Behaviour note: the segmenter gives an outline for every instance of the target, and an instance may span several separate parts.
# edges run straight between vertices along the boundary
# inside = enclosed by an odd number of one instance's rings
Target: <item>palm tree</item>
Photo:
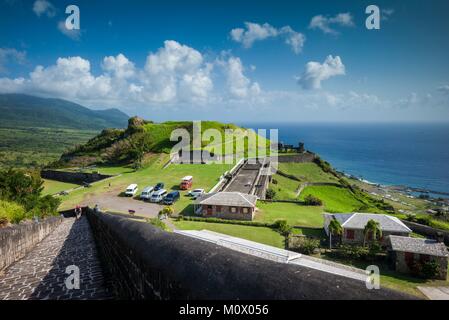
[[[343,231],[342,227],[339,221],[335,219],[334,219],[332,220],[331,220],[328,227],[330,240],[329,239],[330,243],[329,244],[331,250],[332,248],[332,235],[337,235],[341,236]]]
[[[372,239],[375,240],[380,240],[378,239],[382,238],[382,231],[380,225],[380,223],[372,219],[368,221],[364,229],[364,241],[363,245],[365,246],[368,235],[372,235]]]

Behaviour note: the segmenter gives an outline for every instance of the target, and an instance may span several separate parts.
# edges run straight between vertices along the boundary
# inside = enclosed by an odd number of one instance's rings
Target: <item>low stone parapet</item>
[[[25,256],[28,252],[58,226],[62,221],[63,217],[57,216],[59,217],[49,217],[39,222],[31,221],[26,221],[19,224],[0,229],[0,271],[10,266],[11,264]]]
[[[414,299],[408,295],[387,289],[368,290],[364,282],[297,265],[283,264],[235,251],[212,243],[173,233],[163,231],[151,225],[108,214],[89,211],[87,215],[91,225],[104,270],[109,278],[114,289],[114,295],[121,299],[161,299],[165,300],[194,299],[208,300],[213,299],[230,299],[234,300],[261,299],[297,300],[304,299]]]

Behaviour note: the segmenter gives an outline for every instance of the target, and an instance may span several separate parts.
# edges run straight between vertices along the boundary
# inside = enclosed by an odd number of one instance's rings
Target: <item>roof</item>
[[[188,181],[193,179],[193,177],[191,176],[186,176],[182,178],[182,181]]]
[[[408,252],[443,257],[449,257],[449,253],[444,243],[440,243],[434,240],[427,239],[413,238],[409,237],[395,236],[391,235],[390,238],[391,249],[395,251]]]
[[[350,229],[364,229],[366,225],[369,220],[373,220],[379,223],[382,231],[397,232],[403,232],[410,233],[413,231],[404,224],[404,223],[397,218],[392,216],[382,214],[360,213],[353,213],[351,214],[333,214],[333,217],[338,220],[341,224],[343,228]]]
[[[137,187],[137,184],[131,184],[126,188],[129,189],[133,189]]]
[[[220,205],[242,207],[255,207],[257,200],[257,196],[253,195],[245,194],[238,192],[219,192],[215,193],[210,193],[202,195],[197,199],[196,203],[206,205]]]

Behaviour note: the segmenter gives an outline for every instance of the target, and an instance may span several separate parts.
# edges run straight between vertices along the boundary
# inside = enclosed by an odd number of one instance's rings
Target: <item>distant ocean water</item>
[[[449,193],[449,124],[304,124],[282,123],[238,123],[247,128],[279,129],[279,141],[296,145],[300,141],[304,142],[306,149],[313,151],[329,162],[338,170],[372,182],[387,185],[402,185]]]

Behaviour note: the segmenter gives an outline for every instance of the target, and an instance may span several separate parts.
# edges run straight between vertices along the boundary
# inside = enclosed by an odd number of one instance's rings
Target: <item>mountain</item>
[[[63,166],[85,166],[93,164],[116,163],[128,163],[138,161],[145,153],[170,153],[171,149],[177,142],[169,140],[174,129],[186,129],[192,138],[193,126],[193,122],[189,121],[169,121],[160,123],[156,123],[142,119],[137,117],[129,118],[127,129],[106,129],[83,145],[79,145],[63,154],[58,164],[54,165]],[[234,139],[243,141],[248,133],[246,129],[237,126],[232,124],[225,124],[214,121],[201,121],[201,134],[213,129],[221,135],[222,139],[221,141],[213,139],[212,143],[203,140],[200,148],[210,150],[215,152],[221,148],[223,153],[227,151],[225,147],[226,143],[224,140],[226,130],[231,129],[236,130]],[[269,140],[259,137],[256,139],[263,139],[265,145],[269,145]],[[245,146],[245,151],[252,151],[253,147],[249,146]]]
[[[106,128],[122,128],[126,127],[129,116],[117,109],[97,110],[92,110],[81,105],[60,99],[41,98],[39,97],[21,94],[0,94],[0,127],[14,128],[19,127],[36,127],[96,130],[100,130]]]

